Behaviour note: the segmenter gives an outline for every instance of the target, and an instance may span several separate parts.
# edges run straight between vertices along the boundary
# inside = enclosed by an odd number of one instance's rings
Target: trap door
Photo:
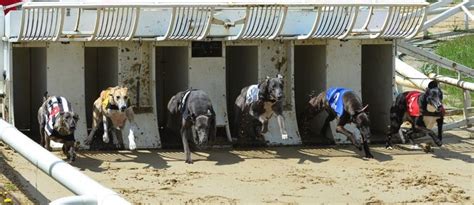
[[[43,101],[43,95],[46,90],[46,86],[47,82],[46,77],[46,48],[42,47],[15,47],[13,50],[13,57],[12,55],[13,65],[12,75],[13,83],[13,93],[14,111],[12,111],[14,115],[14,123],[15,127],[35,141],[40,142],[38,121],[37,118],[37,112]]]
[[[214,110],[216,114],[217,138],[218,138],[224,134],[229,143],[231,140],[231,135],[228,120],[226,96],[226,69],[225,67],[226,63],[223,49],[222,42],[193,42],[190,48],[189,73],[189,87],[191,88],[200,89],[206,92],[209,96],[213,105]],[[226,141],[218,140],[217,143],[222,144],[219,142],[225,143]],[[223,128],[225,132],[222,132]]]
[[[155,90],[156,102],[156,113],[158,120],[158,128],[159,128],[161,144],[163,148],[177,148],[182,146],[182,141],[179,134],[179,130],[175,131],[167,128],[168,115],[169,113],[167,105],[171,97],[174,96],[177,92],[186,90],[188,87],[188,46],[181,45],[179,46],[157,46],[155,49],[155,76],[156,86]]]
[[[328,116],[326,112],[321,112],[308,124],[304,124],[304,115],[307,114],[306,110],[312,91],[316,95],[326,90],[326,46],[321,43],[315,44],[294,45],[294,62],[295,94],[295,104],[299,131],[303,144],[309,145],[316,144],[327,144],[333,141],[332,137],[328,138],[320,134],[326,117]],[[311,130],[307,133],[305,132],[305,128]]]

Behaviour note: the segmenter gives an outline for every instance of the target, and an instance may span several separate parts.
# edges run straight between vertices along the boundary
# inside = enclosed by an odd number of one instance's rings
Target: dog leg
[[[443,139],[442,135],[443,129],[444,118],[442,116],[441,118],[436,120],[437,121],[438,133],[438,141],[437,145],[440,146],[442,146],[442,137]],[[436,144],[436,141],[435,142]]]
[[[336,128],[336,132],[339,133],[340,133],[348,137],[352,143],[357,149],[362,150],[362,148],[358,142],[356,140],[354,134],[349,131],[342,126],[344,125],[338,125]]]
[[[128,108],[130,109],[127,109],[126,114],[128,120],[130,124],[129,133],[127,137],[128,137],[129,145],[129,150],[135,150],[137,146],[136,145],[134,131],[138,129],[138,126],[134,119],[134,113],[132,108]]]
[[[259,120],[262,125],[261,133],[263,134],[267,132],[268,132],[268,120],[265,116],[261,115],[260,117],[259,115]]]
[[[45,149],[47,149],[48,151],[52,151],[52,149],[50,145],[50,136],[48,136],[45,132],[44,136],[45,134],[45,147],[44,145]]]
[[[104,132],[103,135],[103,142],[105,143],[109,143],[110,139],[109,140],[108,130],[107,117],[104,115],[102,116],[103,120],[102,118]]]
[[[114,129],[110,129],[112,130],[110,131],[113,138],[113,142],[117,149],[124,149],[123,134],[123,130]]]
[[[286,129],[284,117],[281,113],[280,115],[277,115],[277,120],[279,125],[281,136],[282,134],[282,139],[286,140],[288,139],[288,135]],[[268,126],[268,119],[267,121],[267,128]]]
[[[363,142],[363,146],[365,154],[365,158],[374,158],[370,151],[366,137],[362,136]]]
[[[188,135],[190,131],[191,127],[190,123],[183,119],[183,123],[181,130],[181,135],[183,144],[184,152],[186,158],[185,163],[192,164],[193,162],[191,158],[191,153],[188,142]]]

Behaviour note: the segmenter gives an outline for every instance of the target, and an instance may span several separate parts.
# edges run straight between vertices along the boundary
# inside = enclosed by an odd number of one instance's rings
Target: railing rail
[[[85,175],[64,161],[60,159],[30,139],[19,131],[12,125],[0,119],[0,140],[5,143],[41,170],[75,194],[80,195],[79,197],[68,197],[58,200],[58,202],[71,202],[71,204],[79,204],[78,202],[89,204],[96,204],[103,205],[107,204],[114,205],[131,204],[122,198],[115,192],[103,186]]]
[[[391,39],[400,38],[412,38],[420,29],[424,21],[427,3],[419,1],[377,1],[377,4],[367,0],[359,1],[339,1],[328,3],[316,0],[294,1],[272,1],[268,0],[255,2],[241,1],[228,2],[224,1],[166,1],[138,3],[130,2],[104,3],[37,2],[29,2],[22,5],[21,23],[18,36],[12,36],[9,40],[14,42],[29,41],[110,41],[149,40],[159,41],[168,40],[205,40],[209,38],[213,38],[211,29],[221,29],[225,32],[216,35],[227,40],[269,40],[277,38],[286,39],[345,39],[350,37],[381,38]],[[134,35],[140,22],[140,13],[150,9],[157,9],[169,14],[168,18],[160,21],[170,20],[168,24],[161,23],[159,31],[164,33],[151,33],[143,36]],[[288,18],[289,12],[302,11],[316,15],[312,23],[307,25],[309,30],[291,34],[282,34]],[[218,19],[219,15],[214,16],[217,9],[219,13],[240,8],[244,14],[243,18],[234,21]],[[373,23],[375,11],[388,14],[384,17],[383,23],[379,29],[368,29],[369,24]],[[94,21],[91,20],[92,30],[88,27],[81,28],[80,23],[87,15],[92,16],[95,11]],[[367,8],[370,13],[364,17],[359,17],[365,22],[362,28],[355,28],[360,12]],[[75,14],[73,26],[65,26],[65,12]],[[236,33],[230,33],[228,28],[238,26]]]

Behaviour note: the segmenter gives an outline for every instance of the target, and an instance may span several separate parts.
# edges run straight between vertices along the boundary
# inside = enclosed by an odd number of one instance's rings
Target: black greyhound
[[[442,91],[438,86],[438,81],[431,81],[428,85],[428,87],[424,93],[416,91],[406,92],[399,94],[396,99],[390,110],[390,116],[391,124],[386,143],[386,147],[391,150],[392,146],[391,138],[398,133],[403,122],[408,120],[413,128],[406,133],[409,139],[415,147],[416,144],[411,134],[420,133],[425,135],[429,135],[438,146],[442,146],[442,130],[444,118],[444,108],[442,103],[443,95]],[[430,129],[432,129],[436,123],[438,127],[438,136]],[[405,139],[402,133],[399,135],[403,143],[405,143]]]
[[[284,87],[283,76],[279,74],[274,78],[268,77],[263,81],[257,85],[253,85],[242,88],[240,95],[236,99],[235,104],[233,136],[238,136],[241,126],[242,117],[246,114],[248,114],[258,121],[263,126],[259,131],[258,126],[246,127],[248,133],[246,133],[252,137],[261,136],[268,131],[268,122],[274,113],[276,114],[281,134],[282,134],[282,139],[287,139],[288,135],[285,126],[283,114],[283,109]]]
[[[191,89],[190,90],[179,92],[171,98],[168,104],[168,110],[170,115],[167,123],[167,127],[175,131],[179,130],[181,136],[186,157],[186,163],[192,164],[191,153],[189,146],[188,141],[189,140],[194,143],[198,149],[207,148],[208,139],[214,139],[216,134],[216,123],[215,114],[208,94],[201,90]]]
[[[366,158],[373,158],[368,146],[368,141],[371,135],[370,128],[370,122],[368,114],[366,110],[368,106],[363,107],[361,100],[353,91],[345,88],[331,88],[326,91],[321,93],[317,96],[313,93],[310,97],[307,108],[303,114],[303,131],[306,135],[310,132],[309,128],[310,128],[309,124],[312,119],[322,111],[326,111],[328,115],[321,130],[321,135],[325,135],[326,131],[329,127],[329,123],[333,120],[337,118],[339,119],[335,132],[343,134],[349,138],[354,146],[361,150],[362,148],[353,133],[343,127],[348,123],[354,123],[361,133],[365,155]]]

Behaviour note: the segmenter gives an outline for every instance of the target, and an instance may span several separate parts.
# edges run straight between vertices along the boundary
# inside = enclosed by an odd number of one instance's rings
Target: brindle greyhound
[[[370,128],[370,122],[368,114],[366,113],[367,105],[363,108],[361,100],[353,91],[343,88],[330,88],[330,89],[316,96],[313,92],[309,101],[303,117],[304,128],[303,132],[308,133],[310,132],[308,125],[312,119],[322,111],[326,111],[328,115],[321,130],[321,135],[324,135],[329,127],[329,122],[337,118],[339,119],[336,129],[336,133],[341,133],[349,138],[354,146],[361,150],[362,148],[353,133],[343,127],[348,123],[354,123],[361,133],[365,155],[366,158],[373,158],[368,146],[368,141],[371,135]]]
[[[192,164],[191,153],[188,143],[188,140],[194,143],[198,149],[200,149],[207,147],[208,139],[214,140],[216,135],[216,117],[208,94],[201,90],[191,89],[190,90],[179,92],[171,98],[168,104],[169,118],[168,117],[167,127],[175,131],[180,129],[180,132],[186,157],[186,163]]]
[[[257,130],[254,126],[250,129],[248,134],[252,137],[260,136],[268,131],[268,122],[274,113],[276,114],[282,138],[286,140],[288,136],[285,125],[283,114],[283,103],[284,93],[283,89],[284,87],[283,76],[279,74],[274,78],[268,77],[258,85],[253,85],[242,88],[240,95],[236,99],[235,104],[233,136],[238,136],[239,131],[241,128],[240,124],[244,113],[247,113],[262,124],[261,130]]]
[[[42,105],[38,110],[37,117],[38,118],[41,141],[41,145],[46,149],[51,151],[50,140],[61,143],[63,143],[62,150],[69,162],[73,162],[75,160],[76,156],[75,150],[76,146],[74,134],[79,117],[77,113],[73,112],[70,102],[66,100],[66,98],[59,96],[47,96],[47,91],[44,96],[44,101]]]
[[[411,124],[411,129],[406,133],[409,139],[416,148],[416,144],[411,134],[422,133],[425,135],[429,135],[438,146],[442,146],[442,131],[444,115],[444,110],[442,102],[443,94],[436,81],[431,81],[428,86],[428,87],[424,93],[418,92],[419,91],[406,92],[399,94],[390,110],[390,115],[391,121],[390,130],[388,134],[386,148],[392,149],[392,145],[391,138],[398,133],[403,122],[408,120]],[[438,136],[431,130],[436,123],[438,127]],[[399,134],[403,144],[405,140],[403,134]],[[431,151],[431,148],[425,148],[425,151]]]

